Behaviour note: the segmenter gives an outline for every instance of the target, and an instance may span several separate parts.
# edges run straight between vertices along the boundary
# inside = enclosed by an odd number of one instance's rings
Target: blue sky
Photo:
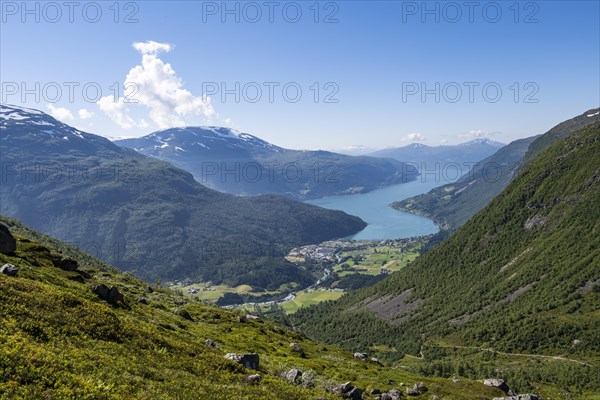
[[[474,2],[472,10],[462,2],[351,1],[333,2],[164,2],[158,1],[120,2],[76,3],[70,22],[69,9],[57,2],[61,15],[49,3],[30,2],[27,6],[32,12],[27,15],[20,2],[3,2],[0,41],[2,101],[42,109],[83,130],[111,137],[136,137],[172,125],[226,125],[248,132],[284,147],[310,149],[336,149],[356,145],[375,147],[401,146],[417,140],[430,145],[462,142],[480,136],[504,142],[545,132],[555,124],[600,105],[600,9],[598,1]],[[135,79],[137,104],[115,103],[115,89],[121,97],[126,78]],[[99,101],[94,89],[101,88],[103,100]],[[39,98],[23,92],[24,88],[35,91]],[[74,86],[72,99],[68,98],[69,85]],[[222,88],[231,90],[223,99]],[[224,15],[225,7],[234,12]]]

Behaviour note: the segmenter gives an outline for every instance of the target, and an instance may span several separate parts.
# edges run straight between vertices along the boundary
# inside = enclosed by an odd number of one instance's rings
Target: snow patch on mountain
[[[222,141],[225,146],[238,149],[241,143],[245,145],[269,150],[273,152],[280,152],[280,148],[250,134],[240,132],[234,129],[215,126],[192,126],[190,127],[174,128],[157,131],[145,137],[141,138],[144,147],[156,150],[169,148],[168,142],[177,144],[179,151],[192,151],[192,146],[199,146],[205,149],[211,149],[211,143],[215,143],[215,147],[222,146],[216,144],[215,140]]]
[[[86,133],[66,124],[62,123],[51,116],[41,111],[18,106],[4,104],[0,104],[0,128],[5,129],[12,127],[26,127],[27,129],[19,132],[32,136],[37,137],[45,135],[61,140],[80,139],[96,143],[100,143],[106,140],[102,137]],[[7,137],[2,138],[7,140]]]
[[[194,145],[198,145],[204,148],[209,149],[211,148],[209,147],[204,144],[200,142],[195,142],[191,144]]]
[[[2,104],[0,107],[0,118],[6,119],[19,120],[29,119],[31,115],[43,115],[43,113],[37,110],[17,106]]]

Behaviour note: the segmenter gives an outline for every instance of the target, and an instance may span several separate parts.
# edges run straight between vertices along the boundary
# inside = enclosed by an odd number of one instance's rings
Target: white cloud
[[[478,138],[483,137],[487,135],[487,132],[482,130],[471,130],[469,131],[464,133],[458,134],[458,137],[461,138]]]
[[[161,129],[185,125],[184,117],[203,115],[207,118],[212,118],[216,115],[210,97],[201,98],[195,96],[183,87],[183,82],[172,67],[158,57],[158,53],[171,51],[173,45],[151,41],[134,43],[133,47],[142,54],[142,62],[130,70],[126,77],[124,86],[126,102],[121,97],[117,103],[109,96],[102,98],[98,103],[99,107],[115,122],[123,128],[127,129],[148,124],[143,120],[136,122],[130,115],[129,108],[143,106],[149,109],[149,118]]]
[[[74,117],[70,110],[66,108],[60,107],[56,107],[52,104],[47,104],[47,108],[48,108],[52,116],[57,119],[63,121],[70,121],[74,120]]]
[[[94,116],[95,114],[92,112],[84,108],[83,108],[78,111],[78,114],[80,118],[80,119],[85,120],[90,118]]]
[[[498,135],[499,133],[500,132],[489,131],[477,129],[475,130],[470,130],[470,131],[458,134],[458,138],[471,138],[473,139],[486,137]]]
[[[133,43],[133,47],[137,50],[142,54],[150,54],[155,55],[161,52],[169,52],[174,48],[171,44],[155,42],[156,41],[149,41],[145,42],[137,42]]]
[[[222,126],[238,130],[240,129],[240,125],[230,118],[224,118],[226,119],[222,119],[218,122],[217,123]]]
[[[448,143],[448,139],[441,139],[440,142],[440,144],[444,145]]]
[[[119,100],[115,103],[113,96],[105,96],[100,99],[97,104],[104,113],[122,128],[126,129],[130,129],[135,127],[139,127],[139,124],[132,118],[128,115],[129,111],[123,97],[119,98]]]
[[[410,133],[400,139],[403,141],[408,141],[415,142],[424,141],[426,140],[425,136],[420,133]]]

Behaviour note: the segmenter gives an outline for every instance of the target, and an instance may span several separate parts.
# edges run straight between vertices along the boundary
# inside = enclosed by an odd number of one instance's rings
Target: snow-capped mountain
[[[123,151],[118,147],[103,137],[81,131],[57,120],[46,113],[36,110],[12,105],[0,104],[0,138],[3,142],[21,146],[26,144],[31,147],[37,143],[44,146],[47,150],[59,147],[66,147],[83,152],[96,152],[100,149],[109,149],[117,151]]]
[[[8,105],[0,105],[0,150],[2,169],[2,182],[0,186],[0,214],[18,219],[38,230],[62,240],[68,241],[125,270],[131,270],[150,281],[156,278],[175,279],[220,280],[235,287],[243,282],[256,286],[276,288],[285,283],[294,282],[305,285],[315,280],[309,272],[293,268],[283,258],[291,248],[353,234],[365,228],[366,222],[338,211],[328,210],[280,196],[239,197],[212,190],[195,181],[191,174],[168,163],[117,145],[103,137],[80,131],[42,112]],[[281,247],[280,255],[263,251],[274,243]]]
[[[246,154],[270,152],[280,152],[281,148],[252,135],[228,128],[211,126],[204,127],[194,127],[174,128],[158,131],[141,138],[117,140],[116,143],[122,146],[132,148],[144,154],[166,159],[187,153],[192,153],[196,156],[203,155],[214,155],[238,157],[242,154]]]
[[[210,126],[173,128],[156,132],[140,138],[120,140],[113,142],[119,145],[133,149],[143,154],[168,161],[192,173],[198,181],[212,188],[239,195],[281,194],[298,199],[308,199],[347,193],[365,192],[391,184],[404,182],[415,179],[414,172],[408,175],[402,162],[371,157],[356,157],[324,151],[303,151],[286,149],[267,142],[253,135],[228,128]]]

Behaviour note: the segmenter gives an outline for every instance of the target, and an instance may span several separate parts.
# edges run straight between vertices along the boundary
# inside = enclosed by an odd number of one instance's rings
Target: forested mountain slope
[[[343,296],[340,300],[298,311],[295,324],[310,336],[352,348],[371,346],[392,349],[391,353],[423,354],[448,362],[452,371],[457,371],[457,360],[447,348],[454,346],[466,346],[475,349],[491,349],[497,352],[530,354],[571,358],[577,360],[563,370],[527,363],[520,366],[514,363],[502,370],[502,374],[532,381],[562,382],[565,386],[600,390],[600,208],[600,123],[596,123],[562,138],[545,150],[512,181],[505,190],[446,241],[433,248],[407,267],[372,287]],[[486,369],[475,366],[469,375],[474,376]],[[488,365],[496,365],[488,359]]]
[[[167,163],[118,146],[103,137],[79,131],[39,111],[3,105],[0,109],[0,153],[2,157],[3,175],[0,190],[0,213],[19,219],[42,232],[76,244],[104,260],[147,280],[190,278],[196,280],[223,282],[233,285],[245,284],[272,289],[291,282],[310,285],[315,277],[283,259],[289,249],[296,246],[346,236],[361,230],[366,224],[359,218],[291,200],[285,197],[268,195],[242,198],[214,191],[196,182],[190,174]]]

